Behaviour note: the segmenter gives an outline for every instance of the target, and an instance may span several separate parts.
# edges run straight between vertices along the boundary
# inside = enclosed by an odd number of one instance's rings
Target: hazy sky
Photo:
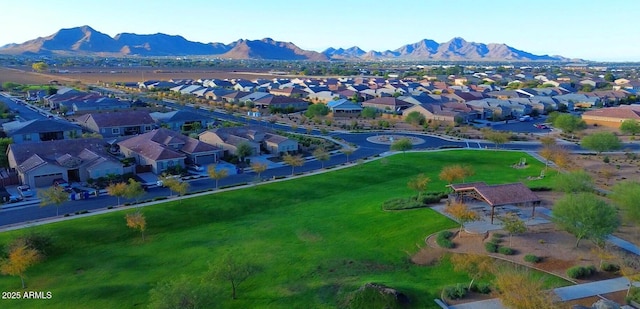
[[[539,0],[535,1],[515,0],[452,0],[448,1],[412,0],[385,1],[381,0],[334,0],[312,1],[276,0],[192,0],[188,1],[144,0],[23,0],[19,1],[3,1],[0,12],[0,46],[9,43],[19,43],[42,36],[51,35],[60,29],[87,25],[112,37],[121,32],[144,34],[161,33],[183,36],[191,41],[229,43],[238,39],[259,39],[270,37],[276,40],[293,42],[301,48],[320,51],[330,47],[348,48],[355,45],[365,50],[390,50],[427,38],[441,43],[460,36],[468,41],[487,43],[505,43],[515,48],[538,54],[561,55],[565,57],[604,61],[640,61],[640,23],[637,19],[640,12],[640,0],[581,1],[573,0]]]

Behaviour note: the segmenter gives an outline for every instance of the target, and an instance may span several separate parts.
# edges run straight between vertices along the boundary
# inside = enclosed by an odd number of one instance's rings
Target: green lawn
[[[489,184],[522,181],[531,186],[549,186],[549,178],[527,182],[527,176],[538,176],[544,165],[525,154],[516,152],[454,150],[429,153],[406,153],[347,169],[299,179],[179,201],[143,208],[148,224],[145,242],[141,242],[140,234],[126,227],[124,217],[128,210],[0,234],[0,244],[5,244],[14,237],[35,231],[53,236],[56,247],[47,260],[27,271],[27,290],[52,292],[53,298],[49,300],[1,300],[2,308],[115,308],[146,307],[150,291],[156,283],[184,275],[200,281],[211,263],[216,264],[228,252],[259,267],[259,271],[239,287],[238,300],[230,301],[230,290],[226,282],[213,282],[212,294],[224,308],[335,308],[340,297],[367,282],[378,282],[398,289],[411,297],[413,308],[437,308],[433,302],[443,286],[469,280],[466,275],[452,272],[452,267],[445,261],[434,267],[421,267],[410,264],[408,257],[424,244],[424,237],[439,230],[455,227],[455,223],[429,209],[394,212],[381,212],[381,203],[389,198],[413,195],[406,185],[408,179],[423,171],[432,179],[428,191],[444,190],[444,183],[438,179],[439,170],[446,164],[461,163],[472,165],[477,173],[466,181],[485,181]],[[0,276],[0,291],[16,291],[21,287],[18,277]],[[529,166],[523,169],[515,169],[510,166],[526,156]]]

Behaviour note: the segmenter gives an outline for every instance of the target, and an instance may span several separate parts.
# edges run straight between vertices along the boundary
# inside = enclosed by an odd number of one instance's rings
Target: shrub
[[[466,296],[467,291],[465,287],[460,284],[458,284],[454,286],[449,286],[445,287],[443,293],[445,297],[452,300],[461,299],[465,296]]]
[[[450,231],[446,230],[439,233],[438,233],[436,241],[438,245],[439,246],[443,248],[447,248],[449,249],[454,247],[455,245],[450,239],[452,238],[454,234]]]
[[[483,282],[479,282],[481,283],[474,283],[471,287],[471,291],[483,294],[488,294],[491,292],[491,288],[489,283]]]
[[[567,275],[571,278],[578,279],[585,278],[592,275],[596,272],[596,267],[592,265],[591,265],[587,267],[581,266],[576,266],[572,267],[567,270]]]
[[[537,263],[541,261],[542,259],[542,258],[532,254],[528,254],[524,256],[524,260],[527,262],[532,263]]]
[[[443,248],[450,249],[454,248],[455,246],[455,245],[451,240],[447,239],[442,239],[438,238],[436,241],[438,245],[439,246]]]
[[[444,192],[428,192],[422,196],[421,197],[419,202],[423,204],[431,204],[438,203],[443,199],[448,197],[448,194]]]
[[[493,242],[488,242],[483,246],[485,246],[485,250],[490,253],[494,253],[498,252],[498,244],[497,244]]]
[[[601,269],[602,271],[611,272],[615,272],[620,270],[620,269],[619,265],[611,263],[606,263],[606,262],[601,264]]]
[[[499,247],[498,251],[500,254],[507,255],[512,255],[514,254],[514,250],[512,248],[506,247]]]
[[[421,203],[412,198],[394,198],[388,200],[384,202],[382,206],[383,210],[397,210],[417,208],[423,207],[425,206]]]

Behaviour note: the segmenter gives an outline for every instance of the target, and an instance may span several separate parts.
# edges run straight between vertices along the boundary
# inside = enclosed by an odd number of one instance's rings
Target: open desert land
[[[251,80],[259,78],[271,79],[277,77],[282,77],[285,75],[276,75],[272,74],[267,71],[245,72],[238,72],[232,69],[228,70],[215,70],[192,68],[115,68],[89,67],[73,68],[67,73],[41,73],[33,72],[30,67],[0,67],[0,84],[6,82],[14,82],[22,84],[46,84],[53,80],[63,83],[80,82],[86,84],[94,84],[100,82],[114,83],[117,82],[137,82],[147,80],[193,79],[207,78],[230,79],[246,79]]]

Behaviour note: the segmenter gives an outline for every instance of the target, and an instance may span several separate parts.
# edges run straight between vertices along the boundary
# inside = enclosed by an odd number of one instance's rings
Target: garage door
[[[210,155],[198,156],[196,159],[198,165],[206,165],[215,163],[215,155],[211,154],[213,155]]]
[[[57,174],[42,175],[34,176],[34,185],[37,187],[48,187],[53,185],[54,180],[59,178],[63,178],[62,172]]]

